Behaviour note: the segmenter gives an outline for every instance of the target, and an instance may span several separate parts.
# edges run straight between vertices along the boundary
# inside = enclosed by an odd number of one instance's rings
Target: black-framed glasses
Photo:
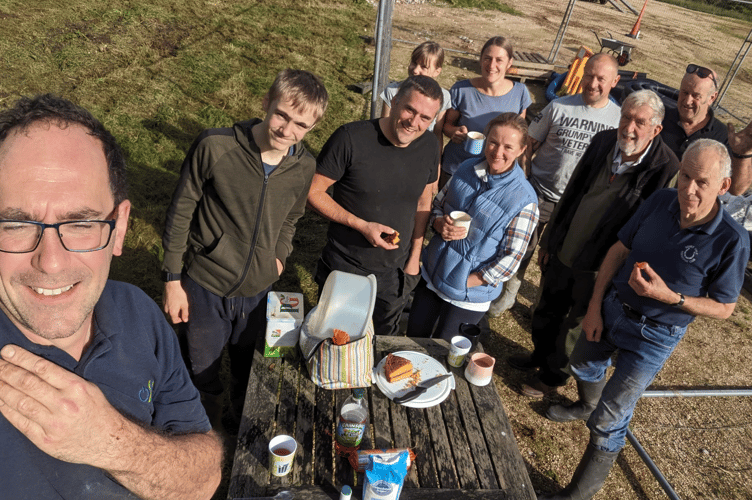
[[[701,78],[706,78],[710,77],[713,83],[715,88],[718,89],[718,84],[714,75],[713,71],[705,67],[700,66],[693,64],[689,64],[686,69],[686,74],[691,74],[695,73]]]
[[[26,253],[34,251],[38,246],[46,228],[54,228],[65,250],[78,253],[98,251],[106,247],[109,243],[116,220],[86,220],[68,221],[50,224],[32,221],[0,220],[0,252],[9,253]]]

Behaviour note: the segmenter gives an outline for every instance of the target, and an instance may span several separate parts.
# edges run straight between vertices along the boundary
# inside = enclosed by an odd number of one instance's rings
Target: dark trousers
[[[316,274],[314,279],[318,286],[320,295],[327,278],[333,270],[341,271],[362,276],[374,274],[377,281],[377,291],[373,314],[374,331],[376,335],[399,335],[399,323],[402,312],[409,298],[411,292],[419,280],[421,275],[406,275],[403,270],[398,268],[383,273],[369,273],[349,263],[336,253],[326,253],[327,262],[320,258],[317,267]]]
[[[587,311],[588,304],[592,294],[597,273],[572,269],[560,262],[556,255],[551,255],[549,263],[542,278],[540,300],[533,313],[532,324],[532,339],[534,344],[533,359],[541,365],[539,376],[544,383],[550,386],[557,386],[565,384],[570,375],[563,371],[570,360],[565,347],[568,332],[579,325]]]
[[[539,213],[539,218],[538,223],[530,239],[527,249],[520,263],[520,265],[516,274],[521,278],[524,277],[525,272],[532,258],[541,236],[556,206],[555,202],[548,201],[539,195],[537,200]]]
[[[228,298],[217,295],[204,288],[184,274],[182,280],[183,286],[187,293],[189,301],[189,321],[180,327],[186,334],[190,364],[189,368],[195,385],[200,391],[210,394],[217,395],[222,393],[223,387],[220,377],[221,359],[224,346],[228,345],[234,389],[238,392],[231,397],[241,397],[245,392],[249,376],[257,335],[265,335],[266,321],[266,298],[271,286],[253,297],[242,297]]]
[[[460,335],[459,328],[461,323],[476,324],[485,316],[485,311],[472,311],[457,307],[443,300],[435,293],[427,288],[425,280],[421,279],[414,296],[409,316],[407,333],[407,337],[430,337],[441,338],[451,342],[452,337]]]

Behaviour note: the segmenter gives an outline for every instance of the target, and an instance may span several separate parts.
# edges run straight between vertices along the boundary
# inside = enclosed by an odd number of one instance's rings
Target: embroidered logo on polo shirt
[[[681,258],[688,263],[692,263],[696,260],[698,253],[697,248],[693,245],[686,245],[684,249],[681,254]]]
[[[152,400],[152,396],[154,384],[154,380],[149,380],[146,386],[141,388],[138,395],[140,400],[145,403],[150,403]]]

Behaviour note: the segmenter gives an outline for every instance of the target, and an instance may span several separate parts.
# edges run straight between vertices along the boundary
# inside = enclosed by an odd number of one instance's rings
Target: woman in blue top
[[[463,144],[469,131],[482,132],[491,119],[504,112],[514,112],[524,118],[528,107],[532,101],[529,93],[524,84],[505,78],[506,73],[513,64],[513,47],[509,40],[500,36],[489,39],[483,46],[480,58],[481,76],[457,82],[450,90],[451,108],[446,111],[443,133],[451,139],[444,150],[440,187],[442,187],[462,162],[474,156],[464,150]]]
[[[483,158],[472,158],[462,163],[456,173],[436,197],[432,205],[431,224],[435,234],[422,254],[422,279],[416,291],[408,322],[408,336],[439,337],[449,340],[458,333],[460,323],[477,324],[488,309],[492,300],[499,296],[503,288],[502,284],[516,272],[538,220],[537,197],[516,160],[525,152],[528,139],[526,121],[517,114],[509,112],[500,115],[489,123]],[[463,211],[472,217],[469,230],[454,225],[449,214],[454,211]]]

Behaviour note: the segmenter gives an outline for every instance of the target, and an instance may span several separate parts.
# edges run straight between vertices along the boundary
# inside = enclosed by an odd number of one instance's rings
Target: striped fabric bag
[[[372,383],[372,375],[374,363],[373,344],[374,335],[373,324],[369,320],[364,337],[340,346],[333,344],[330,338],[319,341],[317,348],[310,345],[317,341],[309,335],[306,320],[301,327],[300,347],[303,352],[311,379],[318,386],[327,389],[368,388]],[[311,346],[306,349],[302,346]]]

